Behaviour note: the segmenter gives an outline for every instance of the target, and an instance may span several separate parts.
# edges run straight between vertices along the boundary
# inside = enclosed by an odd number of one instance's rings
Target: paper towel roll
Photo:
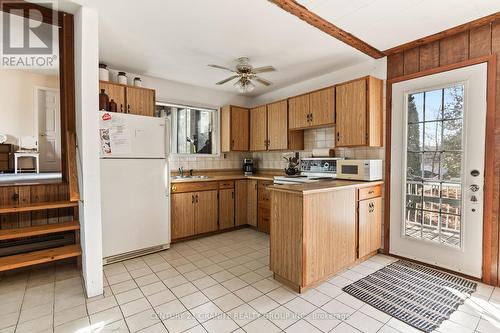
[[[315,157],[329,157],[334,156],[334,149],[328,148],[317,148],[312,150],[312,156]]]

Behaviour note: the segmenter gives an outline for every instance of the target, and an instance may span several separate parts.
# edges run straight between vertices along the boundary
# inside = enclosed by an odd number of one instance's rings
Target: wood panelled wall
[[[390,80],[400,78],[405,76],[455,64],[473,59],[490,55],[496,56],[496,91],[491,91],[487,93],[496,95],[488,100],[495,104],[493,141],[487,142],[487,148],[491,149],[492,162],[491,167],[486,166],[485,173],[492,172],[493,184],[485,189],[493,198],[491,207],[485,207],[485,221],[483,271],[483,282],[495,285],[500,285],[499,273],[499,242],[500,178],[500,53],[500,19],[490,23],[468,30],[463,31],[448,37],[389,55],[387,65],[388,90],[387,109],[390,110],[391,105],[390,97],[391,85]],[[385,248],[388,249],[388,228],[386,230],[385,238],[387,242]]]
[[[29,206],[31,203],[55,201],[65,201],[69,200],[69,189],[67,183],[60,183],[56,184],[27,185],[19,186],[4,186],[0,187],[0,206],[15,205]],[[0,229],[7,229],[63,222],[72,220],[74,216],[74,212],[73,208],[62,208],[64,209],[41,210],[40,211],[3,214],[0,215]]]

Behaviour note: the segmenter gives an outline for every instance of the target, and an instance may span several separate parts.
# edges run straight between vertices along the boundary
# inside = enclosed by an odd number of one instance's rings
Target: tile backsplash
[[[182,166],[186,170],[192,169],[197,170],[220,169],[242,169],[243,158],[250,157],[254,159],[255,166],[259,169],[284,169],[287,163],[283,157],[293,156],[293,152],[252,152],[244,153],[232,152],[213,157],[205,157],[185,156],[179,155],[170,157],[171,170],[175,171]],[[335,127],[329,127],[327,128],[304,130],[304,150],[299,152],[301,157],[310,157],[314,148],[335,148]],[[337,148],[336,153],[339,157],[362,159],[384,159],[385,152],[384,148],[374,148],[360,147],[358,148]]]

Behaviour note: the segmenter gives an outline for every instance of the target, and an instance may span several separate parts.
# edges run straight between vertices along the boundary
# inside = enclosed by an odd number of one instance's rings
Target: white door
[[[476,277],[482,277],[482,243],[484,166],[487,72],[487,64],[476,65],[414,79],[393,84],[392,98],[391,197],[390,226],[390,253],[428,263]]]
[[[40,172],[57,172],[61,171],[61,150],[59,96],[59,91],[50,89],[37,88],[36,92],[37,96],[38,132],[40,167]]]

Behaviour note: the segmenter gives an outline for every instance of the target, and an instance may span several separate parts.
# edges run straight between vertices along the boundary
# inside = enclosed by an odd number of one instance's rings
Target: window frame
[[[179,157],[198,157],[203,158],[216,157],[220,157],[220,133],[219,135],[220,127],[220,108],[216,107],[202,107],[191,104],[172,103],[170,102],[156,101],[155,106],[162,106],[178,108],[184,108],[190,110],[195,110],[206,111],[212,113],[212,124],[213,128],[212,135],[212,153],[210,154],[203,153],[199,154],[182,153],[178,153],[177,140],[178,127],[177,122],[177,111],[171,113],[170,120],[170,131],[171,135],[170,142],[170,156]]]

